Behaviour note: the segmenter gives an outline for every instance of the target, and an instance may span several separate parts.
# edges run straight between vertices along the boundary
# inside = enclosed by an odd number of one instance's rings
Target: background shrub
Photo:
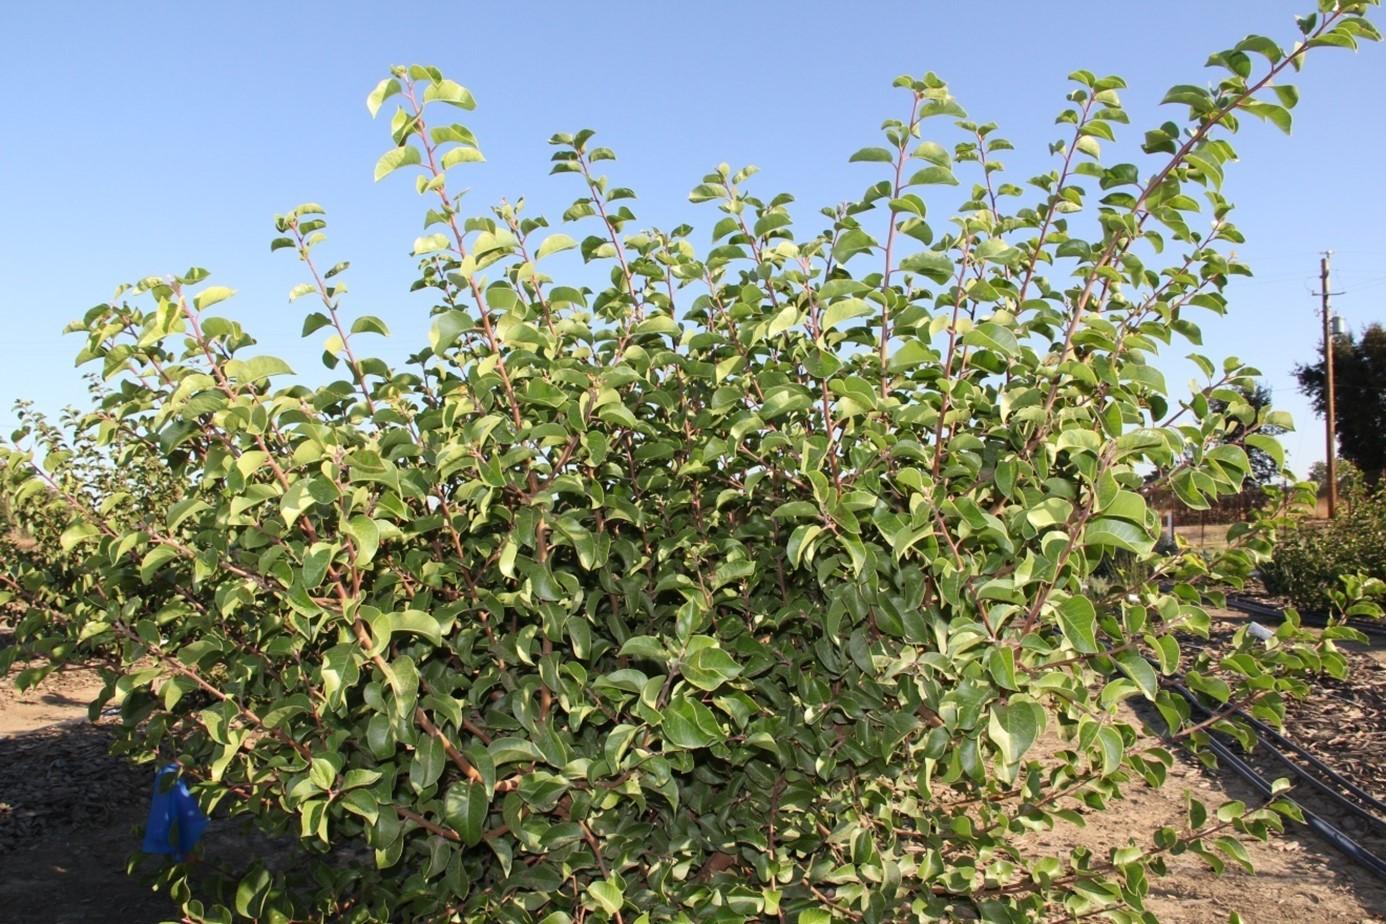
[[[1386,581],[1386,488],[1371,489],[1359,488],[1348,496],[1338,517],[1324,522],[1303,519],[1279,534],[1272,558],[1260,566],[1260,574],[1268,592],[1288,598],[1293,605],[1307,611],[1326,613],[1339,608],[1331,595],[1342,590],[1344,575]]]

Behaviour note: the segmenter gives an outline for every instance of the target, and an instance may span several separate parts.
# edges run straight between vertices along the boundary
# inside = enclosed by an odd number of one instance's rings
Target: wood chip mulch
[[[66,722],[0,740],[0,854],[22,849],[35,837],[103,824],[116,818],[137,815],[137,809],[147,805],[153,776],[146,768],[135,767],[109,754],[113,730],[100,724]]]

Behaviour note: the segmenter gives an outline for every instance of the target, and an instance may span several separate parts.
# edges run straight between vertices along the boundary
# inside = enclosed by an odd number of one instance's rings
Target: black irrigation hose
[[[1310,765],[1361,801],[1382,814],[1386,814],[1386,804],[1351,780],[1338,773],[1314,754],[1262,721],[1237,709],[1238,716],[1247,722],[1263,736],[1272,740],[1281,747],[1291,749],[1305,759]],[[1279,752],[1267,748],[1298,775],[1313,782],[1322,788],[1332,790]],[[1386,828],[1386,820],[1354,806],[1358,812],[1379,826]]]
[[[1307,760],[1313,767],[1380,813],[1386,814],[1386,804],[1352,781],[1339,774],[1316,756],[1272,727],[1238,709],[1237,714],[1259,731],[1263,735],[1272,739],[1282,747],[1291,749]],[[1249,614],[1275,618],[1283,618],[1283,611],[1271,606],[1242,598],[1228,596],[1227,601],[1228,606]],[[1269,749],[1298,775],[1324,789],[1322,782],[1309,775],[1282,754]],[[1386,824],[1381,818],[1365,813],[1353,805],[1358,814],[1364,814],[1378,825]],[[1374,626],[1363,627],[1374,633],[1383,633],[1382,627]]]
[[[1284,619],[1283,609],[1229,594],[1226,599],[1226,607],[1252,615],[1276,619]],[[1382,639],[1386,639],[1386,627],[1377,624],[1355,621],[1347,623],[1348,627],[1358,630],[1371,637]],[[1311,612],[1301,612],[1300,617],[1304,624],[1319,627],[1327,625],[1327,618],[1324,614]]]
[[[1296,803],[1304,815],[1305,824],[1342,853],[1368,870],[1381,880],[1386,881],[1386,861],[1362,846],[1346,834],[1304,806]],[[1213,735],[1208,735],[1208,746],[1222,761],[1267,798],[1274,795],[1271,784],[1263,775],[1244,761]],[[1180,684],[1175,683],[1170,686],[1185,697],[1194,707],[1206,713],[1193,694]],[[1339,802],[1351,806],[1340,794],[1332,793]]]
[[[1386,813],[1386,804],[1375,798],[1372,794],[1337,772],[1311,752],[1270,726],[1240,709],[1235,709],[1230,712],[1244,720],[1263,735],[1283,747],[1287,747],[1304,757],[1308,762],[1331,780],[1377,810]],[[1265,750],[1282,763],[1297,776],[1309,783],[1350,811],[1379,828],[1386,829],[1386,820],[1345,798],[1337,791],[1276,748],[1266,744]],[[1188,689],[1176,682],[1168,685],[1194,703],[1204,714],[1211,715],[1208,710],[1196,701]]]

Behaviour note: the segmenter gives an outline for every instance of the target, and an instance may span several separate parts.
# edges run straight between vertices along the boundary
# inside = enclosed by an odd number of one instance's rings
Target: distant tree
[[[1346,495],[1360,488],[1364,481],[1362,473],[1354,463],[1340,457],[1337,461],[1337,474],[1338,486],[1340,494]],[[1323,496],[1327,491],[1328,479],[1327,466],[1323,461],[1317,461],[1310,466],[1306,478],[1317,486],[1319,494]]]
[[[1374,323],[1365,330],[1359,340],[1350,334],[1336,339],[1334,345],[1335,383],[1339,455],[1359,466],[1368,484],[1378,484],[1386,467],[1386,328]],[[1321,357],[1313,363],[1296,366],[1295,372],[1301,391],[1311,399],[1318,414],[1323,415],[1326,409],[1324,364]]]
[[[1208,411],[1222,416],[1226,422],[1226,430],[1216,440],[1216,446],[1241,446],[1246,452],[1249,468],[1239,493],[1211,505],[1198,494],[1183,490],[1166,489],[1163,503],[1172,503],[1175,497],[1183,506],[1196,510],[1209,510],[1217,506],[1220,513],[1227,514],[1235,510],[1242,514],[1259,504],[1264,488],[1276,482],[1283,468],[1275,456],[1261,447],[1264,443],[1256,434],[1276,436],[1286,432],[1287,428],[1271,422],[1276,417],[1272,413],[1270,389],[1253,379],[1242,384],[1228,385],[1214,391],[1219,397],[1208,397]],[[1157,469],[1145,476],[1146,494],[1156,496],[1152,485],[1164,479],[1166,472]],[[1176,468],[1186,467],[1196,456],[1191,448],[1172,463]]]
[[[1245,445],[1250,465],[1250,469],[1242,491],[1257,491],[1274,482],[1280,475],[1281,465],[1271,454],[1253,445]],[[1240,393],[1254,412],[1250,419],[1261,420],[1272,404],[1271,391],[1262,383],[1229,389]],[[1251,429],[1235,415],[1229,415],[1228,420],[1233,424],[1223,442],[1240,445]],[[1268,435],[1280,435],[1287,431],[1285,427],[1263,423],[1253,429]],[[1228,412],[1231,402],[1213,398],[1209,403],[1212,410],[1218,413]]]

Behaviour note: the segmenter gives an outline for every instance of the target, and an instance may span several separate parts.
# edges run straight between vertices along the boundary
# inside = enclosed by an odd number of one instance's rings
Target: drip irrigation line
[[[1303,814],[1307,826],[1335,848],[1382,880],[1386,882],[1386,861],[1366,848],[1335,826],[1298,802],[1291,799]],[[1258,771],[1246,762],[1213,734],[1208,734],[1208,746],[1218,758],[1267,798],[1276,795],[1270,782]],[[1320,781],[1315,780],[1318,786],[1330,795],[1335,801],[1359,814],[1365,814],[1363,810]],[[1171,688],[1181,694],[1196,710],[1211,715],[1182,684],[1172,682]],[[1266,744],[1266,749],[1293,767],[1293,762],[1274,748]],[[1300,776],[1308,772],[1301,771]]]
[[[1251,615],[1274,619],[1284,619],[1283,609],[1236,596],[1229,595],[1226,599],[1226,607]],[[1373,638],[1386,639],[1386,627],[1370,623],[1355,621],[1345,624],[1350,628],[1356,629]],[[1300,612],[1300,619],[1303,624],[1319,627],[1325,626],[1328,621],[1324,614],[1312,612]]]
[[[1386,814],[1386,804],[1357,784],[1339,773],[1311,752],[1269,725],[1254,717],[1238,710],[1237,714],[1259,732],[1262,736],[1271,740],[1281,747],[1290,749],[1301,756],[1315,769],[1379,813]],[[1267,748],[1294,770],[1297,774],[1331,793],[1332,789],[1272,748]],[[1358,807],[1357,812],[1386,830],[1386,820]]]

